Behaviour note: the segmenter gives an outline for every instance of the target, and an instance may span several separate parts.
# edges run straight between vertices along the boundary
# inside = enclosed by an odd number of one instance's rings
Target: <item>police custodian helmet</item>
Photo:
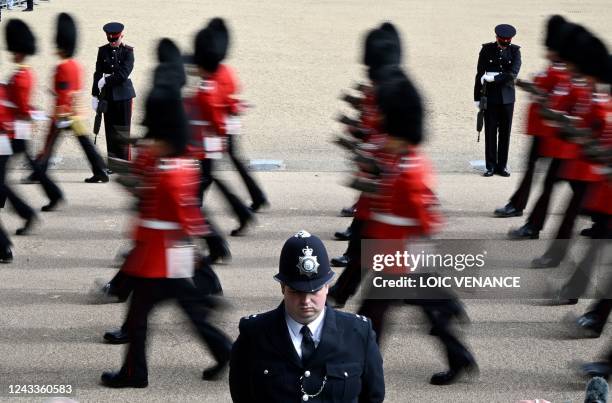
[[[279,264],[279,273],[274,276],[277,281],[288,286],[296,291],[309,293],[317,291],[332,280],[335,274],[331,269],[327,252],[323,242],[316,236],[312,235],[306,231],[302,230],[297,233],[286,241],[281,252]]]

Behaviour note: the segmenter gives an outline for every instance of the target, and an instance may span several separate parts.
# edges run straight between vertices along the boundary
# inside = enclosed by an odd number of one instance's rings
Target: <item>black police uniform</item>
[[[99,97],[100,93],[98,83],[104,74],[110,74],[106,79],[106,83],[102,90],[104,97],[108,102],[108,108],[104,116],[104,122],[108,155],[126,160],[128,159],[128,147],[117,140],[117,133],[121,132],[129,136],[130,130],[132,110],[132,100],[136,95],[130,77],[134,64],[134,52],[132,47],[122,44],[116,48],[107,43],[99,48],[96,63],[96,69],[93,77],[92,96]],[[108,23],[103,29],[108,33],[119,33],[124,29],[120,23]]]
[[[326,307],[321,339],[311,359],[306,363],[302,363],[290,338],[286,323],[284,306],[282,303],[277,309],[260,315],[254,315],[242,319],[239,326],[240,334],[233,347],[230,368],[230,391],[234,402],[301,402],[305,393],[313,395],[323,386],[321,393],[315,397],[309,398],[308,402],[382,402],[384,398],[384,380],[382,368],[382,361],[370,320],[362,316],[337,311],[330,307]]]
[[[306,401],[311,402],[383,402],[385,389],[382,360],[370,320],[363,316],[341,312],[326,305],[319,344],[308,348],[306,335],[302,338],[302,358],[298,355],[288,329],[285,306],[282,302],[276,309],[260,315],[252,315],[241,320],[239,326],[240,333],[232,349],[229,380],[231,396],[235,403],[250,402],[282,403]],[[325,248],[320,239],[301,230],[286,242],[281,253],[279,272],[275,277],[279,282],[299,292],[311,293],[320,289],[334,277]]]
[[[518,76],[521,65],[521,55],[519,46],[512,44],[504,48],[500,47],[496,41],[482,45],[478,60],[474,91],[474,101],[480,101],[482,88],[481,77],[487,72],[496,72],[500,73],[493,82],[486,82],[487,108],[485,115],[485,146],[486,170],[502,173],[506,170],[515,97],[514,81]],[[499,37],[513,37],[513,33],[495,28]],[[499,143],[497,140],[499,131]]]

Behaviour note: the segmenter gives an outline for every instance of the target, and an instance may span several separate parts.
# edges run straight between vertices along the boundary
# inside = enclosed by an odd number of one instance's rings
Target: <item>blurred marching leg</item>
[[[7,198],[20,217],[25,220],[24,226],[15,231],[17,235],[27,235],[36,221],[37,217],[33,209],[10,188],[6,183],[6,170],[10,155],[2,155],[0,158],[0,207],[4,207]]]
[[[244,231],[247,227],[249,223],[253,220],[253,215],[250,209],[233,193],[229,189],[219,178],[215,177],[212,179],[219,188],[223,195],[229,203],[234,213],[239,221],[239,227],[231,231],[231,236],[238,236],[242,235]]]
[[[450,327],[450,323],[454,316],[456,316],[458,302],[454,300],[424,300],[422,303],[422,308],[429,319],[431,323],[432,327],[430,334],[439,338],[444,346],[450,370],[434,374],[429,382],[434,385],[446,385],[454,383],[464,372],[477,369],[476,361],[473,356],[454,333]]]
[[[216,361],[216,364],[209,368],[203,371],[203,380],[215,380],[219,378],[228,365],[229,361],[232,343],[228,337],[218,328],[210,324],[207,320],[209,313],[210,305],[206,303],[206,298],[199,294],[197,289],[188,280],[184,280],[177,282],[176,297],[180,306],[187,315],[195,327],[200,337],[208,347]]]
[[[88,183],[107,182],[110,181],[106,172],[106,165],[104,161],[89,138],[85,135],[77,135],[76,137],[86,156],[93,174],[93,176],[84,180]]]
[[[250,207],[253,212],[257,212],[261,207],[265,207],[269,204],[265,195],[259,186],[250,174],[245,166],[239,157],[238,150],[238,146],[236,136],[232,135],[228,135],[228,153],[233,164],[236,168],[247,188],[251,198],[252,202]]]
[[[526,170],[520,183],[515,193],[511,196],[507,205],[494,211],[497,217],[510,217],[521,216],[527,205],[531,189],[535,169],[538,158],[539,138],[533,135],[531,145],[527,160]]]
[[[554,185],[560,180],[557,175],[562,161],[558,159],[551,159],[544,182],[543,188],[540,196],[528,218],[526,223],[518,229],[510,231],[509,237],[513,239],[525,239],[529,238],[534,239],[539,239],[539,233],[543,228],[546,218]]]
[[[572,196],[566,210],[555,239],[550,244],[544,255],[532,261],[532,266],[538,268],[548,268],[557,267],[566,256],[572,236],[574,225],[586,193],[587,185],[584,181],[570,181],[570,185],[573,191]]]
[[[0,222],[0,263],[11,263],[13,260],[13,255],[11,249],[12,244],[2,224]]]

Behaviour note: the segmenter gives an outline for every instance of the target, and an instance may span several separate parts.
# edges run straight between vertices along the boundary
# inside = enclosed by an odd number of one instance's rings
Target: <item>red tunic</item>
[[[570,80],[570,75],[567,70],[565,64],[559,63],[554,63],[549,66],[545,72],[540,73],[535,76],[533,81],[536,86],[547,94],[551,94],[556,87],[566,85]],[[526,134],[530,135],[539,136],[543,134],[544,129],[543,125],[544,123],[540,115],[540,104],[537,102],[533,102],[529,105],[528,109]]]
[[[370,213],[364,229],[364,238],[375,239],[406,239],[432,234],[441,222],[441,216],[437,209],[437,198],[431,189],[432,175],[428,162],[415,150],[404,156],[397,155],[388,161],[380,180],[377,194],[370,199]]]
[[[127,274],[138,277],[155,278],[187,278],[193,275],[193,253],[189,254],[190,248],[186,246],[190,237],[206,235],[206,225],[200,210],[197,195],[199,184],[199,169],[196,160],[185,158],[156,159],[144,149],[139,155],[134,167],[136,174],[141,176],[142,180],[139,191],[139,217],[134,233],[134,247],[122,268]]]
[[[187,99],[185,105],[190,121],[192,139],[190,143],[189,150],[190,155],[197,159],[214,158],[220,158],[219,154],[225,151],[225,137],[226,133],[225,126],[226,108],[222,92],[219,85],[215,81],[209,80],[203,80],[199,86],[196,92],[191,99]]]
[[[585,198],[584,207],[589,211],[608,215],[612,215],[612,182],[609,177],[604,177],[600,182],[594,182],[589,184]],[[612,121],[607,120],[604,128],[600,137],[601,145],[607,149],[609,153],[612,153]],[[610,99],[607,105],[608,109],[608,116],[612,117],[612,103]],[[597,166],[593,169],[597,172],[602,171],[602,166]]]
[[[58,64],[55,72],[54,83],[54,88],[56,96],[56,113],[61,114],[70,114],[74,113],[75,106],[76,102],[75,97],[76,93],[82,90],[82,68],[76,60],[72,59],[66,59]]]
[[[593,94],[593,98],[588,111],[582,117],[580,127],[590,129],[594,137],[601,138],[603,133],[611,125],[606,123],[612,116],[610,109],[610,97],[606,94]],[[573,180],[589,182],[596,182],[604,180],[604,177],[599,173],[594,164],[584,157],[580,148],[576,158],[564,160],[560,168],[559,177],[569,180]]]
[[[233,69],[224,64],[220,64],[217,70],[214,74],[211,79],[217,83],[222,101],[227,114],[234,115],[241,114],[242,110],[240,100],[236,97],[240,90],[239,82]]]
[[[584,79],[572,79],[571,84],[563,83],[557,86],[549,99],[549,108],[564,114],[580,117],[584,116],[589,111],[592,98],[593,86]],[[573,143],[564,140],[558,137],[556,127],[549,122],[544,124],[543,139],[539,149],[541,157],[549,157],[561,159],[571,159],[578,157],[579,146]]]
[[[30,67],[24,65],[20,65],[9,81],[6,87],[7,99],[12,104],[9,110],[12,116],[12,120],[28,120],[31,118],[30,114],[32,110],[30,102],[35,80],[34,75]]]
[[[6,104],[8,102],[5,85],[0,85],[0,135],[5,135],[9,137],[9,138],[13,138],[12,123],[12,114]]]

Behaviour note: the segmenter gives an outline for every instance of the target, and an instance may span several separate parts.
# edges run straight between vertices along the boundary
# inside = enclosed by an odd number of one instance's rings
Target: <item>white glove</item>
[[[486,73],[483,77],[484,81],[491,82],[492,82],[496,79],[495,78],[499,73],[497,72],[495,73]]]
[[[99,102],[99,99],[96,97],[92,97],[92,109],[95,111],[97,111],[98,106]]]
[[[474,101],[474,104],[477,109],[480,109],[480,102],[478,101]]]
[[[481,77],[480,81],[482,85],[484,84],[486,75],[483,74]]]
[[[100,91],[101,91],[104,86],[105,86],[106,82],[106,77],[102,77],[98,82],[98,87]]]

